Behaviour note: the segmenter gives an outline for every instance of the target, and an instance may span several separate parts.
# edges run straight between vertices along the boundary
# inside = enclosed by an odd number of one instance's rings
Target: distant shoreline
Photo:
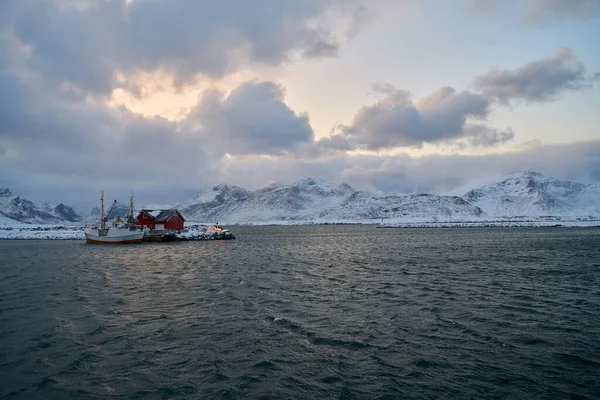
[[[505,219],[478,221],[402,221],[377,222],[369,220],[347,222],[341,221],[275,221],[256,223],[247,223],[227,224],[227,226],[234,227],[282,226],[296,226],[300,227],[334,225],[372,225],[378,228],[388,229],[433,228],[545,228],[554,227],[569,228],[600,227],[600,219],[562,219],[558,218],[534,219]],[[36,226],[23,224],[19,226],[0,226],[0,240],[85,240],[84,226],[46,226],[40,225]],[[190,223],[189,226],[193,232],[197,226],[206,225],[202,223]]]

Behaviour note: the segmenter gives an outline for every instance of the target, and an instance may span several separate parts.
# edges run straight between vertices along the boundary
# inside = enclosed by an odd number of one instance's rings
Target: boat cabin
[[[138,224],[144,229],[147,228],[151,230],[173,230],[180,231],[184,229],[184,225],[185,219],[177,209],[168,209],[156,210],[142,209],[139,213],[137,217]]]

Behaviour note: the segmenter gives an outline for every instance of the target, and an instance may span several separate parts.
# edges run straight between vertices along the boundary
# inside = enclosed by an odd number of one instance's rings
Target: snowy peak
[[[307,218],[312,214],[320,212],[325,208],[337,205],[355,192],[350,186],[344,184],[340,185],[332,184],[320,179],[306,178],[289,185],[272,184],[265,188],[252,191],[235,186],[224,184],[219,185],[210,190],[201,192],[195,199],[180,204],[179,208],[188,219],[196,221],[210,221],[217,220],[225,222],[253,222],[278,221],[299,218]]]
[[[56,224],[68,222],[76,222],[81,220],[81,217],[76,214],[72,208],[63,204],[53,208],[51,204],[46,202],[40,207],[30,200],[24,199],[19,196],[13,196],[9,189],[0,189],[0,213],[9,218],[23,223],[50,224]]]
[[[116,201],[111,204],[107,205],[105,204],[105,216],[111,219],[115,219],[118,217],[125,217],[130,207],[126,204]],[[96,206],[91,209],[89,216],[92,217],[99,217],[101,212],[100,208]]]
[[[129,209],[129,205],[127,204],[122,203],[115,200],[111,205],[106,208],[106,214],[107,218],[111,219],[115,219],[119,217],[124,218],[127,214]]]
[[[333,184],[321,179],[314,179],[309,177],[309,178],[300,180],[289,186],[297,189],[301,192],[325,197],[332,196],[346,196],[354,193],[354,189],[346,184],[336,185],[338,184]]]
[[[441,196],[429,194],[375,196],[369,193],[357,191],[347,184],[333,184],[321,179],[305,178],[291,184],[265,188],[254,191],[244,191],[244,197],[231,197],[215,201],[215,193],[223,194],[228,191],[221,185],[211,191],[203,192],[193,200],[182,204],[179,208],[189,220],[206,222],[216,220],[228,223],[286,223],[375,221],[379,222],[383,218],[390,218],[460,220],[479,218],[483,213],[479,207],[472,205],[462,198],[454,196]]]
[[[82,220],[83,218],[74,211],[72,207],[65,205],[61,203],[53,209],[53,214],[58,217],[66,221],[73,222],[77,222]]]
[[[455,195],[415,194],[391,194],[377,195],[357,191],[347,184],[333,184],[321,179],[309,178],[299,180],[289,185],[274,185],[253,191],[223,184],[202,192],[193,200],[180,204],[179,208],[190,221],[210,222],[216,220],[226,223],[259,223],[362,222],[386,220],[415,221],[460,221],[481,220],[486,218],[564,216],[600,217],[600,185],[586,185],[574,182],[560,181],[537,172],[526,171],[502,176],[480,186],[454,191]]]
[[[10,218],[23,222],[30,223],[58,223],[62,222],[60,219],[36,206],[33,202],[16,196],[3,206],[2,213]]]
[[[41,207],[42,209],[43,210],[49,213],[52,213],[54,208],[52,204],[51,203],[46,201],[46,202],[43,203]]]
[[[561,181],[537,172],[520,172],[503,176],[487,184],[464,193],[463,197],[471,203],[478,206],[491,216],[536,216],[593,215],[597,213],[597,205],[592,201],[583,198],[585,194],[593,191],[592,185],[585,185],[580,183],[565,181]]]
[[[184,208],[197,204],[206,203],[210,203],[215,206],[216,206],[230,200],[242,199],[248,196],[248,191],[237,186],[230,186],[224,182],[210,189],[202,191],[193,199],[180,204],[179,207]]]

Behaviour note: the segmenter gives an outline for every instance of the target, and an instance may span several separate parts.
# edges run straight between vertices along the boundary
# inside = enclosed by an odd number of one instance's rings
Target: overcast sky
[[[474,182],[521,170],[535,170],[557,178],[600,183],[600,0],[434,0],[422,2],[399,0],[4,0],[0,1],[0,186],[33,201],[65,202],[84,212],[96,204],[99,190],[125,201],[133,188],[139,205],[175,203],[222,182],[254,189],[275,182],[288,183],[311,176],[374,191],[428,191],[440,193]]]

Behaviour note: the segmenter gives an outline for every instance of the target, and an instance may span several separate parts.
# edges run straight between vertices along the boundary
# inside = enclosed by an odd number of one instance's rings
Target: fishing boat
[[[126,244],[141,243],[146,233],[134,224],[133,209],[133,194],[131,197],[127,216],[124,222],[119,220],[112,223],[112,226],[107,226],[108,219],[105,215],[104,208],[104,192],[101,192],[101,200],[100,222],[99,226],[93,227],[85,230],[86,241],[90,244]],[[108,216],[110,212],[115,206],[117,201],[115,200],[109,211]]]

